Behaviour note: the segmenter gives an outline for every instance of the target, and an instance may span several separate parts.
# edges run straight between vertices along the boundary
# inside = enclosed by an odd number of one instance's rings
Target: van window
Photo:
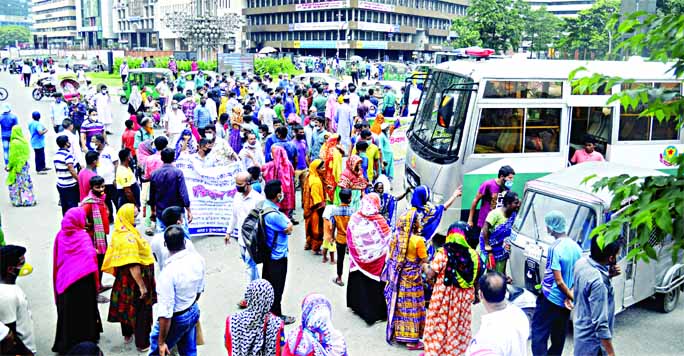
[[[551,211],[558,211],[566,217],[566,227],[567,235],[579,244],[584,251],[589,251],[591,245],[589,236],[591,232],[596,226],[596,212],[590,207],[573,202],[537,192],[527,192],[524,197],[523,202],[515,223],[514,228],[520,233],[531,238],[540,240],[549,244],[554,242],[555,238],[548,233],[544,218]]]
[[[560,132],[561,108],[486,108],[481,110],[475,153],[484,154],[488,153],[559,152],[559,136]]]
[[[548,82],[550,81],[487,81],[483,98],[494,99],[558,99],[562,98],[562,81]]]

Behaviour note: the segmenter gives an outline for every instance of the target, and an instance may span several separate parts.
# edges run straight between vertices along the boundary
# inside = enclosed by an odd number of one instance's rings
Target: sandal
[[[333,277],[332,282],[335,284],[342,287],[345,285],[343,281],[336,279],[338,278],[334,278]]]
[[[424,345],[422,341],[420,341],[414,345],[407,345],[406,348],[411,351],[425,350],[424,349]]]

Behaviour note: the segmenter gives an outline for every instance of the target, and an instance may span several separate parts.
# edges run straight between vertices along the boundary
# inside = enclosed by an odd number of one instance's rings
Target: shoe
[[[46,171],[40,171],[36,173],[39,175],[46,175],[49,173]]]
[[[292,219],[291,218],[291,223],[294,225],[298,225],[299,223],[299,221]]]
[[[154,234],[154,230],[153,232],[152,228],[148,228],[145,230],[145,234],[148,236],[153,236]]]
[[[142,348],[144,349],[138,348],[136,346],[137,351],[140,353],[145,353],[149,351],[150,349],[150,347]]]
[[[406,348],[411,351],[417,351],[422,350],[424,349],[424,345],[422,341],[420,341],[414,345],[407,345]]]
[[[41,171],[45,172],[51,171],[51,168],[46,167],[46,168]]]
[[[101,295],[97,295],[97,303],[101,304],[105,304],[111,301],[106,297]]]
[[[285,325],[289,325],[295,323],[296,319],[295,317],[283,315],[281,316],[280,317],[282,321],[283,321]]]
[[[237,306],[241,309],[246,309],[248,306],[248,304],[246,300],[244,299],[242,300],[238,303],[237,302]]]

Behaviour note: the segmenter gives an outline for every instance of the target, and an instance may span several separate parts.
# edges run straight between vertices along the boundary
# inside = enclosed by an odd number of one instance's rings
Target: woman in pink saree
[[[295,201],[294,168],[288,159],[287,154],[284,148],[275,144],[271,149],[273,160],[262,166],[262,174],[265,181],[267,182],[270,180],[277,179],[281,180],[284,198],[279,204],[280,210],[284,213],[289,216],[290,212],[295,209]]]

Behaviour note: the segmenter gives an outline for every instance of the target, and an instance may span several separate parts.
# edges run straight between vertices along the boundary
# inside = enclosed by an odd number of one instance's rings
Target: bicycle
[[[0,101],[5,101],[8,97],[9,96],[8,92],[4,87],[0,87]]]

